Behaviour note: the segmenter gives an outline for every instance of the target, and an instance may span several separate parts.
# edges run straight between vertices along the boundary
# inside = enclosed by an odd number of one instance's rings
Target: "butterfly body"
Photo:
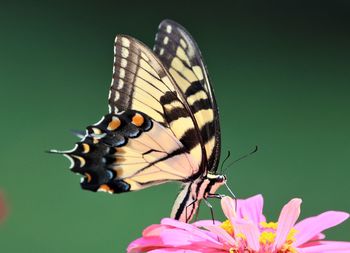
[[[191,36],[183,27],[171,20],[164,20],[159,27],[153,52],[140,42],[130,36],[118,35],[115,40],[114,53],[113,76],[108,99],[109,103],[109,112],[97,123],[87,127],[85,136],[78,142],[73,150],[64,152],[54,151],[63,154],[71,160],[71,170],[84,176],[81,183],[83,189],[94,191],[105,191],[111,193],[119,193],[139,190],[152,186],[173,181],[182,182],[183,186],[173,206],[172,217],[188,222],[196,212],[200,200],[215,196],[216,190],[226,182],[226,177],[216,174],[220,153],[220,131],[218,110],[212,88],[198,47]]]
[[[221,185],[222,186],[226,181],[226,176],[208,173],[205,177],[200,177],[192,181],[183,184],[183,188],[176,200],[172,208],[171,217],[180,220],[187,222],[191,220],[196,213],[199,206],[200,201],[203,199],[222,197],[215,193]]]

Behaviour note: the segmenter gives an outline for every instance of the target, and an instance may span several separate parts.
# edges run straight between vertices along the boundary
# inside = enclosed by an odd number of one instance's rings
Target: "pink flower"
[[[296,223],[300,213],[300,206],[302,201],[299,199],[293,199],[283,207],[277,222],[267,222],[263,213],[263,199],[260,194],[245,200],[238,200],[236,211],[235,203],[230,197],[224,197],[221,202],[223,211],[228,219],[224,222],[202,221],[196,222],[192,224],[188,224],[167,218],[162,220],[161,224],[151,225],[143,231],[143,236],[130,244],[128,248],[129,253],[149,252],[150,253],[165,253],[169,252],[176,253],[184,252],[193,253],[218,253],[222,252],[237,253],[320,253],[328,252],[345,253],[350,253],[350,242],[325,241],[322,232],[327,229],[343,222],[350,216],[346,212],[328,211],[317,216],[311,217]]]

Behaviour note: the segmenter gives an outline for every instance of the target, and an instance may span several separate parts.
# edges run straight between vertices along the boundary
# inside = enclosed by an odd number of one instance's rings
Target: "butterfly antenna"
[[[238,199],[237,198],[236,196],[227,184],[227,182],[225,182],[225,185],[227,189],[234,199]]]
[[[226,161],[227,161],[231,154],[232,153],[228,150],[227,156],[226,157],[222,163],[221,166],[220,171],[222,174],[223,168],[223,167]]]
[[[250,152],[242,156],[235,160],[226,167],[225,171],[226,173],[227,169],[237,162],[248,157],[249,156],[257,152],[258,150],[258,146],[256,145],[254,149],[255,150],[253,150]]]
[[[227,182],[224,183],[227,189],[232,196],[235,202],[235,210],[237,213],[237,197],[236,196],[227,184]]]

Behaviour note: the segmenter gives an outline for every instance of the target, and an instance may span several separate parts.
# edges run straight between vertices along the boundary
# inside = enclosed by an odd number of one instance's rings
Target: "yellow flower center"
[[[275,233],[271,232],[263,231],[260,235],[259,242],[264,245],[265,244],[272,244],[274,242],[276,235]]]
[[[278,225],[278,223],[276,222],[268,222],[270,223],[264,222],[260,222],[260,226],[263,228],[270,228],[276,230]]]
[[[233,235],[234,232],[233,227],[230,221],[228,220],[224,221],[221,225],[221,229],[222,228],[231,235]]]
[[[262,222],[258,225],[260,225],[260,231],[261,231],[259,240],[261,248],[266,249],[266,251],[261,252],[272,252],[271,250],[272,246],[275,241],[278,224],[277,222]],[[295,235],[298,231],[293,227],[289,232],[287,236],[286,240],[282,247],[275,253],[298,253],[292,245],[296,240]],[[234,234],[234,228],[230,221],[226,220],[221,224],[221,228],[222,228],[231,235],[237,240],[241,240],[246,241],[246,236],[241,233]],[[234,247],[229,250],[230,253],[236,253],[241,252],[239,248]],[[253,252],[252,250],[248,252]]]

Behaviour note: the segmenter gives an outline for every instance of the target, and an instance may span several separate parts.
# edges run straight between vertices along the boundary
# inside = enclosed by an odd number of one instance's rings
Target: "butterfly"
[[[219,187],[226,183],[226,176],[216,174],[219,162],[221,142],[219,114],[217,105],[204,62],[197,44],[184,27],[171,20],[164,20],[159,24],[153,51],[134,38],[126,35],[116,35],[114,49],[113,76],[108,98],[109,113],[102,117],[101,121],[87,127],[85,134],[72,150],[66,151],[51,150],[52,152],[64,154],[71,162],[70,170],[83,175],[80,186],[86,190],[113,193],[122,193],[139,190],[152,186],[174,181],[182,182],[182,187],[172,208],[171,217],[188,223],[195,214],[201,201],[213,197],[221,197],[216,192]]]

